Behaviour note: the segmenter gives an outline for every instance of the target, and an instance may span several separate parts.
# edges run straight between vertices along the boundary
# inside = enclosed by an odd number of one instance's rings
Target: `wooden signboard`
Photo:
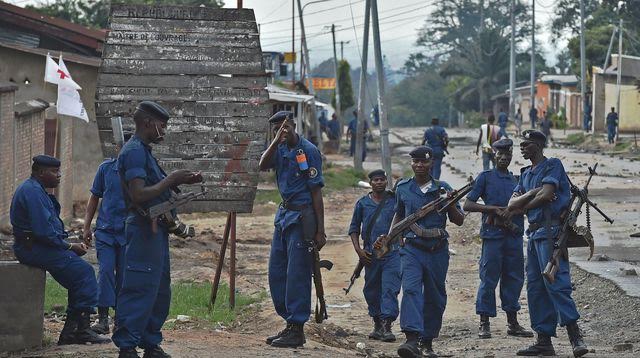
[[[204,7],[125,5],[115,5],[111,5],[110,28],[104,48],[96,93],[96,115],[103,153],[107,158],[115,155],[110,117],[122,116],[124,129],[133,129],[132,115],[138,102],[145,100],[156,101],[165,107],[171,115],[164,142],[153,146],[153,152],[160,160],[160,165],[168,172],[179,169],[202,171],[209,192],[207,196],[182,208],[183,212],[201,211],[251,212],[258,179],[258,162],[264,143],[271,108],[264,103],[268,100],[258,30],[252,9],[215,9]],[[198,186],[184,186],[185,190],[200,190]]]

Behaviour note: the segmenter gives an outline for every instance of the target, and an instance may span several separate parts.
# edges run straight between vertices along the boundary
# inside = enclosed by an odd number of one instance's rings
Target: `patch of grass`
[[[356,186],[358,181],[362,180],[366,180],[366,174],[362,171],[357,171],[350,167],[346,167],[335,165],[326,165],[323,174],[325,182],[325,188],[328,190],[335,190],[337,191]]]
[[[573,134],[568,134],[566,140],[572,145],[576,145],[581,144],[585,141],[585,137],[583,133],[571,133]]]
[[[253,303],[263,300],[266,296],[266,292],[263,291],[258,294],[250,296],[242,294],[236,293],[236,307],[234,311],[229,308],[229,288],[226,284],[221,284],[218,290],[216,301],[216,305],[213,311],[208,311],[208,305],[211,289],[211,282],[200,283],[188,282],[183,281],[175,283],[171,285],[172,295],[169,318],[176,318],[177,315],[187,315],[193,318],[207,321],[212,323],[217,322],[227,324],[233,321],[242,310],[245,307]],[[45,312],[51,313],[53,305],[61,305],[66,307],[67,303],[67,290],[50,277],[47,277],[46,283],[45,300]]]
[[[621,141],[616,143],[614,151],[625,151],[631,147],[631,142],[623,142]]]
[[[256,193],[255,202],[255,203],[259,204],[263,204],[268,202],[270,201],[275,203],[279,203],[282,200],[278,191],[279,190],[264,190],[258,189]]]

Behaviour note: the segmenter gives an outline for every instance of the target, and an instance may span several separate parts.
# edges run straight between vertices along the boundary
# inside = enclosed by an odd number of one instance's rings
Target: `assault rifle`
[[[449,195],[439,197],[438,199],[426,204],[412,214],[406,217],[402,220],[392,227],[388,235],[382,235],[376,240],[381,244],[381,248],[376,251],[376,257],[381,258],[387,254],[390,250],[390,244],[395,241],[407,230],[418,221],[434,211],[436,211],[440,214],[447,211],[450,206],[455,204],[465,196],[472,190],[474,182],[473,178],[470,177],[468,183],[460,189],[450,192]],[[446,194],[445,190],[442,188],[440,194]]]
[[[183,193],[177,188],[172,188],[171,192],[171,196],[168,200],[152,206],[146,210],[143,210],[145,215],[151,219],[152,225],[152,229],[155,231],[158,219],[168,225],[168,231],[182,238],[193,237],[195,236],[195,228],[181,222],[178,217],[172,214],[172,210],[184,205],[189,202],[204,196],[208,192],[203,185],[200,192],[191,192]]]
[[[588,197],[588,186],[594,174],[596,174],[597,162],[593,168],[589,167],[589,176],[585,186],[581,189],[569,181],[570,185],[570,190],[572,194],[566,215],[564,216],[559,237],[554,244],[554,250],[551,257],[544,270],[543,275],[550,283],[554,283],[556,274],[559,270],[560,260],[563,256],[568,256],[567,249],[569,247],[589,246],[593,255],[593,238],[591,234],[590,223],[590,215],[589,208],[593,208],[608,222],[612,224],[614,220],[610,218],[591,201]],[[587,218],[587,228],[575,226],[582,207],[585,203],[587,206],[586,210]]]
[[[345,295],[347,295],[354,284],[357,278],[361,277],[361,273],[365,266],[364,262],[360,259],[354,270],[350,278],[350,282],[348,287],[342,289],[345,291]]]
[[[326,303],[324,297],[324,291],[322,281],[321,268],[324,268],[330,271],[333,267],[333,263],[328,260],[320,260],[319,252],[314,242],[313,248],[314,254],[314,260],[313,279],[316,292],[317,300],[315,310],[315,323],[321,323],[328,318]]]

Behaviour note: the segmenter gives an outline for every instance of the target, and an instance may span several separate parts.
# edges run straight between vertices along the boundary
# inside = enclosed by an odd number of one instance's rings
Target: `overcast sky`
[[[302,4],[310,4],[304,8],[304,19],[312,66],[332,57],[332,41],[330,31],[331,24],[336,24],[336,41],[344,41],[344,57],[351,63],[353,68],[359,67],[364,17],[364,0],[330,0],[311,4],[311,0],[301,0]],[[428,16],[437,0],[378,0],[382,51],[390,65],[396,69],[401,68],[409,54],[416,51],[414,45],[417,38],[418,29],[428,20]],[[257,22],[260,23],[262,51],[291,51],[292,2],[297,0],[243,0],[244,8],[254,8]],[[538,34],[547,61],[550,65],[555,63],[556,49],[550,47],[548,25],[553,12],[554,0],[536,0],[536,20],[542,27],[542,31]],[[300,52],[300,29],[296,8],[295,51]],[[4,0],[19,6],[39,2],[32,0]],[[372,45],[370,46],[368,68],[374,68]],[[225,0],[225,7],[236,7],[237,0]],[[521,0],[530,4],[532,0]]]

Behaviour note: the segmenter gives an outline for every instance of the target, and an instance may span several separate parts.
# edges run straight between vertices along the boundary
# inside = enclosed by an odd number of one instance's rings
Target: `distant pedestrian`
[[[447,151],[448,141],[449,141],[447,133],[443,127],[439,125],[439,118],[432,118],[431,122],[432,126],[426,129],[423,138],[422,145],[427,145],[432,149],[433,159],[432,173],[431,174],[433,178],[438,179],[440,178],[442,161]]]
[[[358,117],[358,113],[355,109],[353,112],[354,118],[349,122],[347,132],[346,134],[347,140],[350,140],[350,156],[354,156],[356,145],[356,138]],[[363,145],[362,160],[364,163],[366,156],[366,135],[369,129],[369,125],[367,120],[364,120],[364,128],[360,128],[363,134]]]
[[[480,147],[482,146],[482,150],[483,170],[491,170],[490,166],[495,167],[494,152],[492,148],[492,144],[499,139],[500,135],[499,133],[500,131],[498,127],[494,125],[495,119],[494,115],[489,115],[486,124],[481,125],[479,136],[476,149],[476,155],[478,155]]]
[[[583,116],[583,125],[585,132],[589,132],[591,128],[591,122],[592,118],[591,113],[591,107],[588,103],[585,107],[585,110]]]
[[[609,144],[613,144],[615,140],[617,129],[619,122],[619,117],[617,113],[615,111],[615,107],[611,107],[611,112],[607,114],[606,121],[608,136],[608,142]]]
[[[330,140],[335,140],[339,141],[340,139],[340,122],[337,117],[336,113],[333,113],[332,116],[331,120],[328,121],[327,126],[327,133]]]
[[[498,123],[500,130],[500,136],[506,138],[508,138],[507,131],[506,133],[506,129],[508,122],[508,116],[504,111],[502,107],[498,115]]]
[[[516,135],[519,136],[521,132],[521,129],[523,121],[523,118],[520,107],[519,109],[518,107],[515,117],[515,122],[514,120],[516,127]]]
[[[552,121],[547,117],[545,116],[540,123],[540,130],[546,137],[545,147],[549,145],[549,143],[552,139],[551,134],[551,128],[553,125]]]
[[[538,116],[538,110],[537,110],[534,105],[530,110],[529,113],[531,124],[531,128],[534,129],[536,128],[536,124]]]

